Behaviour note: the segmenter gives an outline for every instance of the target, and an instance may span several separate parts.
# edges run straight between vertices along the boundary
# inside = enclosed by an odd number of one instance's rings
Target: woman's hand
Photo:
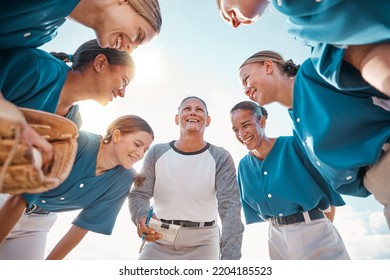
[[[145,239],[146,241],[150,242],[154,242],[162,238],[162,236],[160,233],[156,232],[152,229],[146,226],[145,221],[146,223],[146,217],[147,216],[143,217],[138,221],[137,228],[137,232],[139,237],[141,238],[144,232],[146,234]],[[157,219],[157,217],[155,215],[151,218],[153,219]]]

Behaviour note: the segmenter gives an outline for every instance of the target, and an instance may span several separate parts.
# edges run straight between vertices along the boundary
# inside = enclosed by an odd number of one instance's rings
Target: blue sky
[[[303,62],[309,55],[309,49],[301,45],[287,34],[285,20],[278,12],[271,9],[255,24],[234,29],[223,21],[219,14],[214,0],[184,1],[186,0],[160,0],[163,22],[161,34],[150,43],[135,50],[132,55],[137,67],[135,79],[127,88],[125,98],[114,100],[106,108],[92,102],[81,102],[81,110],[84,122],[83,129],[103,135],[109,123],[117,117],[124,114],[136,114],[146,119],[153,126],[156,136],[155,143],[171,141],[179,136],[179,131],[173,121],[180,101],[188,95],[197,95],[207,102],[212,121],[206,132],[206,141],[229,149],[237,165],[242,156],[246,154],[246,148],[237,142],[231,130],[229,114],[230,108],[238,102],[247,99],[242,90],[238,77],[238,67],[247,57],[260,50],[268,49],[280,52],[287,59],[291,58],[298,64]],[[373,198],[364,199],[349,197],[345,197],[347,205],[337,209],[335,224],[343,238],[352,259],[390,259],[390,234],[385,224],[382,209]],[[69,254],[68,259],[137,259],[140,242],[135,226],[131,223],[126,202],[118,218],[113,235],[107,236],[90,233],[74,251]],[[73,53],[83,42],[94,38],[94,32],[69,20],[59,30],[58,36],[51,42],[41,48],[50,51],[59,51]],[[268,259],[267,244],[267,223],[247,226],[244,237],[243,252],[243,259]],[[272,104],[266,107],[269,112],[266,133],[270,136],[291,135],[291,122],[286,109],[278,104]],[[58,220],[49,234],[48,252],[68,229],[77,212],[59,214]]]

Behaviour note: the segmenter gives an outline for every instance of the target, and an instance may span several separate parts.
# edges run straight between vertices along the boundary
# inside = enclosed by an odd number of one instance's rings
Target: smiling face
[[[267,0],[218,0],[219,7],[223,18],[226,22],[231,24],[235,28],[242,24],[250,24],[257,20],[264,12],[267,7],[269,3]]]
[[[254,150],[260,147],[262,141],[265,136],[264,127],[265,129],[265,120],[263,116],[259,121],[254,114],[253,116],[252,111],[247,110],[239,109],[231,112],[231,117],[232,129],[238,141],[245,146],[249,150]]]
[[[134,10],[127,4],[122,5],[116,5],[108,7],[104,10],[103,20],[100,21],[94,29],[100,46],[104,48],[108,47],[126,51],[126,52],[130,52],[139,46],[152,40],[157,34],[157,32],[148,21],[140,15],[136,14]]]
[[[112,156],[115,157],[118,164],[122,166],[127,169],[131,169],[135,163],[143,159],[144,155],[148,150],[153,140],[153,138],[150,133],[143,131],[139,131],[131,133],[122,133],[118,130],[115,130],[113,134],[113,140],[114,146]]]
[[[179,108],[179,113],[176,115],[175,120],[176,124],[179,125],[182,132],[199,132],[203,133],[206,127],[210,122],[210,118],[207,113],[207,109],[202,101],[196,98],[189,98],[182,103]]]
[[[251,63],[245,65],[240,69],[239,74],[242,85],[244,89],[244,93],[249,97],[249,99],[257,103],[262,106],[271,103],[275,101],[275,84],[271,70],[261,63]]]
[[[126,66],[124,66],[114,65],[110,67],[110,71],[109,78],[105,79],[107,83],[107,90],[106,95],[107,99],[105,99],[109,102],[113,100],[113,98],[120,97],[124,97],[125,95],[125,91],[127,86],[133,78],[133,74],[132,69]]]
[[[124,97],[127,85],[131,82],[134,77],[134,68],[129,65],[113,65],[109,64],[106,57],[99,55],[95,61],[94,67],[95,71],[94,88],[93,95],[94,95],[93,99],[103,106],[107,105],[110,102],[117,97]]]

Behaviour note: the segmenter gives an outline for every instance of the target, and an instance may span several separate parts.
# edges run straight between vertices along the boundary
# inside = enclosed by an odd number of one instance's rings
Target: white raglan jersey
[[[195,152],[183,152],[174,147],[174,141],[167,143],[154,145],[145,157],[142,173],[146,176],[145,183],[140,187],[133,187],[129,196],[129,206],[132,219],[135,224],[142,217],[146,215],[152,198],[155,213],[158,218],[180,220],[187,220],[197,222],[207,222],[217,219],[219,214],[222,224],[221,251],[223,259],[236,259],[240,257],[243,228],[240,214],[241,206],[234,162],[229,152],[223,148],[208,143],[202,150]]]

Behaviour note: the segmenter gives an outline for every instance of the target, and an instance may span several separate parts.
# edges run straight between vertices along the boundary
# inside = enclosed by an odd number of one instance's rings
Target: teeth
[[[243,143],[246,144],[252,140],[253,138],[254,137],[250,137],[246,139],[242,139]]]

